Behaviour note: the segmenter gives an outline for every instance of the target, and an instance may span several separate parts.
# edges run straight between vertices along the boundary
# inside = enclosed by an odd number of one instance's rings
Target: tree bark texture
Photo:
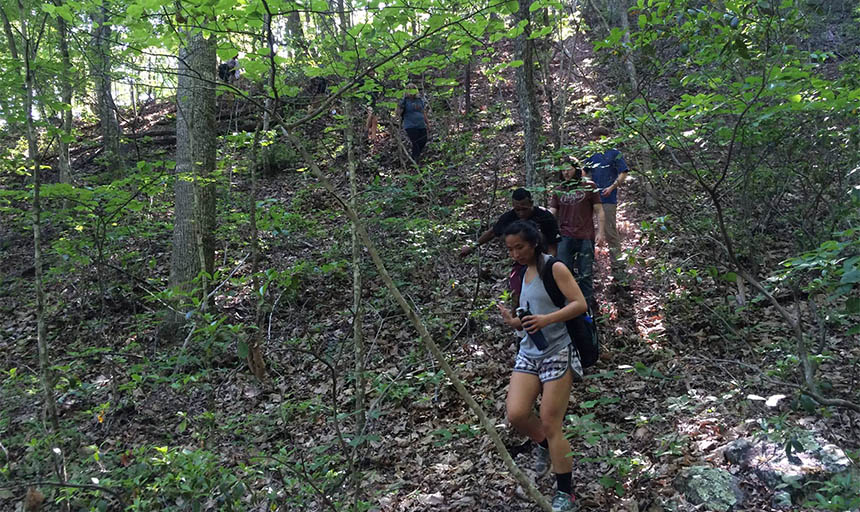
[[[524,166],[526,186],[530,187],[536,184],[536,163],[539,157],[538,139],[541,128],[541,124],[536,96],[535,81],[534,77],[535,71],[535,56],[534,42],[529,37],[531,33],[530,26],[530,10],[531,0],[520,0],[518,13],[516,18],[518,22],[527,20],[524,31],[516,39],[516,55],[524,63],[516,70],[516,80],[518,105],[524,133]]]
[[[215,117],[216,108],[215,95],[215,78],[216,60],[214,35],[207,40],[201,33],[189,34],[187,42],[179,51],[176,130],[177,140],[173,248],[171,266],[170,285],[187,291],[201,269],[211,275],[214,270],[215,184],[212,180],[211,174],[215,167],[216,138]]]
[[[22,31],[24,39],[25,103],[28,150],[33,172],[33,194],[32,217],[34,248],[35,287],[36,299],[37,344],[40,370],[40,379],[44,394],[46,417],[54,432],[58,433],[60,429],[53,390],[53,379],[51,375],[47,341],[45,318],[45,298],[43,278],[40,189],[41,185],[41,162],[39,156],[38,141],[33,118],[34,89],[35,83],[32,61],[36,54],[36,49],[30,46],[34,43],[28,38],[27,23],[22,21]]]
[[[365,348],[363,334],[363,318],[364,312],[362,298],[362,257],[361,242],[354,224],[351,231],[353,278],[353,335],[355,366],[355,390],[356,431],[358,435],[362,435],[366,423],[365,410],[365,383],[364,374]],[[344,120],[344,138],[346,146],[350,189],[350,206],[355,210],[358,193],[357,160],[355,153],[355,118],[353,110],[355,103],[352,98],[346,97],[343,102]],[[339,14],[343,38],[341,46],[346,51],[349,47],[349,38],[348,31],[351,27],[351,20],[346,12],[353,7],[346,0],[338,0]],[[358,492],[358,482],[356,482],[356,492]]]
[[[114,171],[120,168],[122,161],[120,149],[120,128],[116,113],[116,108],[112,94],[111,61],[111,26],[108,20],[107,7],[104,3],[95,12],[92,17],[93,25],[92,37],[94,50],[91,60],[92,71],[95,83],[96,101],[104,151],[108,169]]]
[[[59,178],[61,183],[71,183],[71,166],[69,150],[69,144],[66,138],[70,136],[72,131],[72,114],[71,105],[73,92],[70,74],[72,69],[68,45],[68,27],[63,17],[57,16],[57,24],[59,36],[59,46],[62,63],[62,69],[67,71],[61,75],[61,101],[68,107],[61,112],[62,126],[62,132],[59,138]]]
[[[628,14],[629,0],[616,0],[615,8],[618,12],[621,27],[623,34],[622,39],[625,46],[624,63],[628,79],[630,83],[631,91],[631,97],[636,95],[638,88],[638,82],[636,68],[633,59],[631,50],[629,49],[631,44],[629,18]]]
[[[471,55],[468,61],[467,60],[464,79],[464,109],[463,116],[468,117],[471,111],[471,100],[472,76],[472,58]]]
[[[21,98],[18,94],[12,94],[8,96],[0,98],[0,113],[2,113],[7,124],[7,130],[10,135],[21,134],[23,127],[20,118],[16,114],[21,112],[21,101],[25,98]],[[4,33],[6,37],[9,53],[15,63],[21,61],[11,23],[5,11],[5,7],[0,6],[0,18],[2,18]],[[20,71],[15,69],[16,78],[21,78]]]

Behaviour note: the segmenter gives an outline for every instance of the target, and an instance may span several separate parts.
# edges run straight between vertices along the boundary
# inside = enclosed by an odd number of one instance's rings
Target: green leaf
[[[603,476],[598,480],[601,485],[606,488],[613,488],[613,490],[618,482],[613,478],[608,476],[607,476]]]
[[[249,345],[244,341],[239,341],[237,345],[237,354],[239,358],[244,359],[248,357],[249,351]]]
[[[840,284],[855,284],[860,282],[860,268],[855,267],[850,270],[845,272],[840,280]]]
[[[800,103],[802,100],[802,98],[800,94],[795,94],[791,96],[790,95],[789,100],[793,103]]]

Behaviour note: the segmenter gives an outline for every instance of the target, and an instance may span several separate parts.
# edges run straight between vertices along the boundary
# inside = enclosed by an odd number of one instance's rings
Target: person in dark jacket
[[[411,157],[416,164],[427,142],[427,133],[428,123],[426,113],[426,105],[423,99],[418,97],[418,87],[413,83],[409,83],[403,99],[399,102],[396,113],[401,120],[402,127],[406,132],[411,142],[412,147],[411,152]]]

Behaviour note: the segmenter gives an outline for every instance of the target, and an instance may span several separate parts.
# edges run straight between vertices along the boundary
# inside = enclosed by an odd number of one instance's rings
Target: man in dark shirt
[[[512,195],[512,209],[500,216],[493,227],[482,233],[474,245],[467,245],[461,248],[460,253],[461,258],[467,256],[478,247],[503,234],[506,228],[516,220],[530,220],[536,224],[543,235],[548,252],[555,257],[557,244],[560,238],[556,219],[548,210],[534,206],[530,192],[523,188],[517,188]]]
[[[512,195],[512,209],[499,217],[494,226],[481,234],[475,245],[467,245],[461,248],[459,256],[464,257],[472,252],[479,246],[497,237],[501,237],[509,225],[518,220],[528,220],[534,222],[543,236],[546,252],[553,256],[557,254],[557,244],[560,239],[557,222],[554,215],[544,208],[534,206],[530,192],[523,188],[517,188]],[[509,280],[509,287],[513,293],[515,305],[517,303],[522,284],[522,277],[526,267],[515,263],[510,273]]]

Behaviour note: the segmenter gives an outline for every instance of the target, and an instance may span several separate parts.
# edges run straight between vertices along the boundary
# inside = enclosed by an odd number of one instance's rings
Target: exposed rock
[[[721,512],[726,512],[738,506],[743,502],[744,496],[738,485],[737,479],[728,472],[722,469],[705,466],[697,466],[684,469],[675,479],[675,486],[684,496],[687,500],[695,505],[703,505],[706,510]]]
[[[734,441],[727,446],[724,452],[725,459],[730,463],[742,466],[746,466],[748,460],[752,454],[753,445],[746,439],[742,438]]]
[[[751,442],[745,439],[739,439],[731,443],[725,448],[724,456],[727,461],[745,469],[749,469],[769,488],[776,489],[786,485],[797,493],[804,484],[811,480],[826,480],[836,474],[849,470],[852,462],[840,448],[816,438],[810,432],[801,432],[796,440],[795,447],[800,446],[802,450],[794,449],[788,454],[784,445],[766,441]]]
[[[785,491],[777,491],[773,496],[771,500],[771,504],[772,508],[779,510],[787,510],[791,509],[792,505],[792,498],[790,493]]]

